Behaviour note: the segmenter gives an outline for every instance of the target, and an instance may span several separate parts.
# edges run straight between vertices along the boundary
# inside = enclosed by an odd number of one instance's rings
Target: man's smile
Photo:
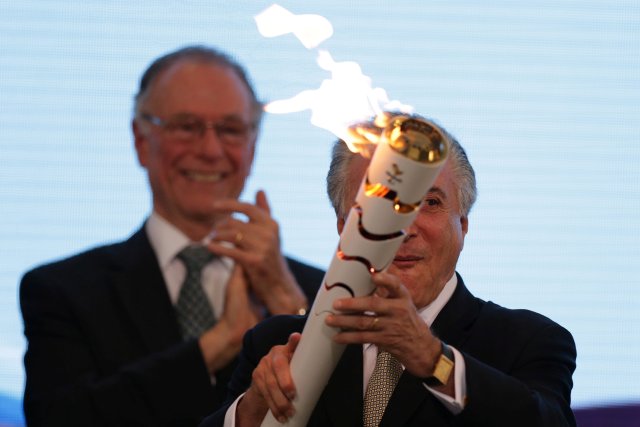
[[[219,172],[204,172],[198,171],[188,170],[182,172],[183,176],[192,181],[201,182],[219,182],[225,178],[227,174]]]

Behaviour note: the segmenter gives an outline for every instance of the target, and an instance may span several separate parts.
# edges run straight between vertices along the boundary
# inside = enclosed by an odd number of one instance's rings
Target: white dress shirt
[[[464,408],[465,404],[466,390],[465,367],[464,359],[458,350],[451,346],[449,346],[453,351],[455,360],[454,371],[454,377],[455,397],[451,397],[432,388],[425,385],[425,388],[441,401],[446,408],[454,414],[460,413]],[[430,327],[437,316],[449,300],[454,292],[457,285],[457,275],[454,273],[435,300],[427,306],[419,310],[419,314],[425,322]],[[372,344],[363,344],[363,396],[374,368],[377,355],[377,347]],[[244,393],[238,397],[228,409],[225,414],[224,427],[235,427],[235,418],[237,406],[240,400],[244,395]]]

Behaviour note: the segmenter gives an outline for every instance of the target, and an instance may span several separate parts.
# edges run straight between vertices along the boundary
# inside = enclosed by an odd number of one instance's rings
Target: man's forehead
[[[222,64],[184,59],[170,66],[159,74],[149,87],[147,102],[156,107],[165,109],[171,107],[171,113],[214,113],[218,115],[250,115],[254,112],[251,95],[249,90],[231,68]],[[215,111],[209,111],[215,106]]]
[[[229,67],[212,62],[190,58],[183,58],[171,64],[159,73],[154,80],[158,83],[164,83],[171,82],[177,78],[184,77],[193,73],[203,73],[224,74],[231,71]]]

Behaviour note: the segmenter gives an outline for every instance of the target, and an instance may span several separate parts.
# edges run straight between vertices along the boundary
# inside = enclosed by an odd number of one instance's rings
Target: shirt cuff
[[[235,421],[236,409],[239,402],[244,395],[244,393],[237,398],[227,410],[225,414],[225,417],[223,427],[235,427]]]
[[[447,395],[425,385],[425,388],[435,396],[449,411],[455,415],[459,414],[465,408],[467,390],[466,385],[466,371],[464,359],[460,352],[452,346],[449,346],[452,350],[454,354],[454,390],[455,398]]]

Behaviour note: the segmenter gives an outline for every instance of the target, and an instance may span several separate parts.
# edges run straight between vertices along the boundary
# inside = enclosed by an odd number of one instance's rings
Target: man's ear
[[[466,235],[468,231],[468,216],[462,216],[460,217],[461,229],[462,233],[461,246],[460,250],[464,249],[464,242]]]
[[[139,164],[143,167],[147,166],[148,153],[149,147],[148,141],[142,130],[139,125],[134,118],[131,123],[133,136],[134,136],[134,146],[136,151]]]
[[[337,229],[339,234],[341,234],[345,224],[345,218],[344,218],[341,216],[340,215],[337,219]]]

